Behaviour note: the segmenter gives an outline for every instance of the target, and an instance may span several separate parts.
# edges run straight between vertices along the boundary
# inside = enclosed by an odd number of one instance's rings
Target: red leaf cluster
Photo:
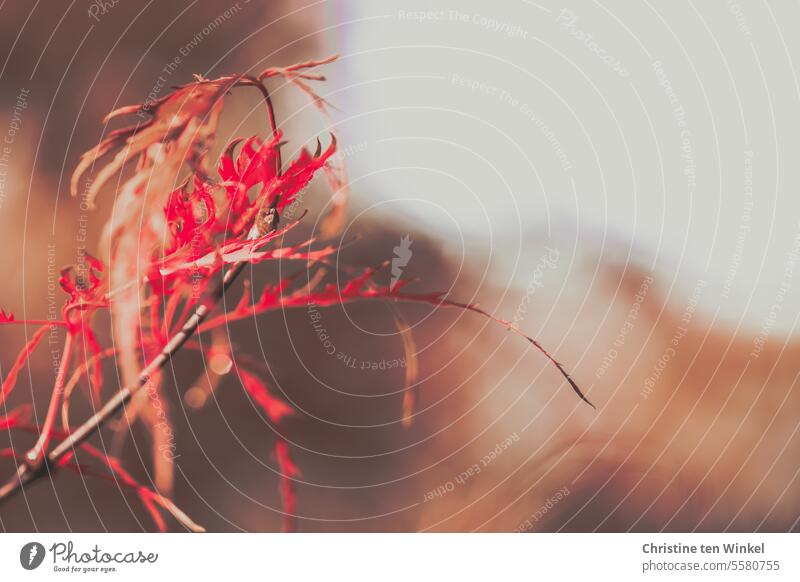
[[[346,183],[343,167],[335,163],[336,139],[332,134],[327,148],[317,141],[315,152],[302,148],[296,157],[284,165],[282,158],[282,135],[275,123],[270,97],[263,81],[277,76],[299,88],[323,111],[327,104],[309,85],[325,77],[309,70],[333,59],[267,69],[260,76],[234,75],[213,80],[199,79],[152,103],[117,109],[106,120],[143,112],[150,114],[148,121],[113,131],[101,143],[84,154],[72,178],[73,194],[85,172],[102,158],[115,154],[97,173],[86,194],[90,206],[104,184],[131,161],[137,159],[137,169],[121,188],[115,203],[115,222],[108,225],[109,269],[91,255],[84,254],[82,268],[66,267],[58,280],[67,296],[60,321],[19,320],[0,309],[0,324],[39,325],[4,376],[0,404],[9,396],[30,356],[53,326],[66,328],[65,347],[45,420],[39,427],[25,426],[31,407],[19,407],[0,419],[0,430],[27,429],[40,435],[36,446],[24,456],[27,462],[41,463],[53,435],[67,438],[71,431],[68,417],[69,399],[76,384],[87,375],[97,404],[101,404],[102,362],[107,357],[117,357],[124,383],[137,379],[141,361],[162,365],[174,355],[166,351],[181,327],[198,310],[217,306],[203,294],[227,266],[278,260],[296,260],[306,264],[308,280],[301,280],[302,271],[266,286],[252,298],[249,283],[238,305],[198,325],[197,331],[217,330],[228,323],[277,309],[314,305],[325,307],[363,299],[419,302],[471,311],[498,322],[522,336],[550,360],[582,399],[588,401],[562,366],[532,338],[475,305],[455,302],[438,293],[415,294],[405,291],[409,281],[396,281],[390,286],[376,282],[376,274],[388,263],[356,272],[343,283],[326,281],[327,261],[337,250],[330,244],[314,249],[315,238],[298,244],[284,244],[284,235],[298,223],[278,226],[282,213],[320,172],[325,174],[336,196],[322,234],[339,233],[346,199]],[[268,138],[234,139],[225,147],[212,177],[207,159],[225,94],[240,86],[258,87],[266,103],[271,132]],[[164,510],[193,532],[203,530],[161,493],[168,491],[172,479],[160,480],[158,459],[153,459],[158,492],[141,484],[113,457],[82,440],[80,448],[105,466],[105,474],[74,461],[75,448],[52,465],[112,480],[136,492],[160,531],[165,531]],[[235,359],[243,389],[273,425],[281,424],[293,408],[272,393],[253,365],[242,366],[239,358]],[[286,530],[294,529],[297,500],[295,486],[300,473],[285,437],[276,436],[274,446]],[[402,410],[402,425],[409,426],[413,417],[417,375],[416,349],[409,325],[397,319],[408,363]],[[104,350],[97,339],[95,313],[101,309],[110,309],[115,333],[115,345]],[[160,373],[147,368],[142,380],[157,394]],[[62,393],[62,430],[53,428]],[[129,422],[139,411],[135,399],[126,410]],[[18,458],[15,451],[2,450],[0,456]],[[154,410],[142,412],[153,424]]]

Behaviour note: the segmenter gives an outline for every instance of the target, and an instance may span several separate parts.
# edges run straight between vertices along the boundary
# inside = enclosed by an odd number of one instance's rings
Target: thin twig
[[[38,469],[44,461],[44,456],[52,435],[60,400],[63,392],[72,352],[75,337],[72,331],[68,331],[65,342],[57,374],[54,388],[51,397],[46,416],[41,429],[39,438],[34,446],[26,455],[26,463],[30,465],[32,469]]]
[[[149,384],[152,376],[166,365],[196,331],[232,285],[247,263],[244,261],[233,264],[215,288],[207,294],[196,306],[194,311],[178,333],[172,337],[159,354],[142,371],[135,386],[122,388],[99,410],[71,433],[44,457],[43,453],[47,443],[40,447],[33,448],[40,454],[20,465],[14,476],[0,488],[0,503],[4,501],[20,490],[26,485],[57,469],[59,460],[66,455],[72,453],[110,419],[120,412],[137,392]],[[250,232],[248,238],[254,240],[278,228],[277,198],[270,208],[264,210],[262,215],[256,217],[257,227]],[[269,92],[259,80],[245,76],[243,84],[255,86],[260,90],[266,104],[268,117],[273,136],[277,135],[277,128],[274,111]],[[281,172],[281,157],[279,149],[276,158],[276,174]]]
[[[5,500],[25,485],[56,469],[58,461],[66,454],[75,451],[77,447],[91,436],[107,421],[121,411],[134,395],[149,384],[152,376],[166,365],[193,334],[220,300],[247,263],[241,262],[232,266],[225,274],[221,282],[196,307],[194,312],[177,334],[173,336],[160,353],[142,370],[136,386],[124,388],[118,392],[99,410],[76,429],[47,455],[47,461],[36,468],[32,464],[24,463],[20,465],[15,476],[0,488],[0,502]]]

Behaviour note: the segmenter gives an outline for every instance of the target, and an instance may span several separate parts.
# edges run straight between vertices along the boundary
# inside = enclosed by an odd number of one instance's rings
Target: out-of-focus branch
[[[194,333],[221,299],[243,269],[246,263],[241,262],[234,265],[227,271],[218,285],[202,299],[181,329],[170,340],[160,353],[142,370],[137,385],[124,388],[115,394],[104,406],[72,432],[46,455],[46,462],[39,463],[38,468],[34,463],[26,462],[21,464],[13,477],[0,488],[0,502],[4,501],[26,485],[54,471],[58,466],[58,461],[67,454],[72,453],[110,419],[120,412],[136,393],[149,384],[151,377],[168,363]]]
[[[59,467],[59,460],[72,453],[108,421],[122,411],[136,393],[148,386],[153,375],[164,367],[193,335],[219,302],[248,262],[242,261],[231,266],[222,279],[195,307],[194,311],[179,331],[171,338],[158,355],[141,372],[136,385],[122,388],[94,414],[71,433],[45,456],[45,452],[63,385],[69,356],[65,354],[48,411],[47,419],[39,441],[26,456],[26,460],[18,468],[14,476],[0,488],[0,503],[17,493],[26,485],[54,472]],[[256,216],[256,225],[247,237],[253,240],[277,229],[279,220],[276,203]],[[261,93],[266,105],[269,123],[274,137],[278,133],[274,110],[269,92],[261,80],[248,76],[243,76],[239,83],[257,87]],[[279,150],[276,159],[276,174],[281,172],[281,158]]]

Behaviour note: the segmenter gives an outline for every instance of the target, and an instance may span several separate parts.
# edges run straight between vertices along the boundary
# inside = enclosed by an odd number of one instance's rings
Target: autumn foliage
[[[377,282],[375,274],[386,265],[351,271],[342,284],[329,281],[330,259],[337,245],[315,239],[287,245],[285,236],[298,222],[281,222],[286,209],[298,204],[300,194],[320,173],[326,177],[333,199],[320,233],[332,241],[341,230],[347,197],[347,179],[336,158],[337,142],[333,135],[323,136],[312,149],[303,148],[292,160],[283,160],[284,137],[275,119],[266,80],[275,79],[296,86],[324,116],[327,104],[311,85],[325,79],[316,70],[333,59],[268,69],[259,75],[232,75],[212,80],[199,77],[155,102],[113,110],[104,121],[113,123],[135,116],[139,122],[115,130],[82,157],[72,177],[72,191],[92,206],[110,179],[129,169],[116,194],[113,216],[104,229],[102,247],[110,251],[102,260],[86,254],[76,266],[63,269],[59,282],[66,296],[59,321],[19,320],[0,310],[0,325],[26,325],[32,328],[30,337],[4,375],[0,397],[0,430],[34,433],[38,441],[29,451],[0,450],[0,455],[17,463],[17,473],[0,491],[0,501],[45,472],[63,468],[115,482],[137,495],[160,531],[167,530],[166,514],[194,532],[203,530],[171,501],[173,467],[164,454],[163,432],[154,428],[170,419],[162,398],[160,370],[179,348],[199,350],[206,359],[224,360],[237,374],[242,390],[277,428],[293,409],[268,386],[265,365],[234,355],[224,342],[188,342],[193,333],[212,333],[232,322],[275,310],[314,304],[320,308],[357,300],[418,301],[477,312],[521,334],[513,325],[469,304],[458,303],[438,293],[409,293],[403,279],[389,286]],[[141,422],[153,435],[153,488],[137,482],[116,457],[88,443],[90,435],[121,411],[126,423]],[[10,405],[19,374],[52,326],[62,329],[64,346],[46,414],[38,425],[32,424],[30,404]],[[227,94],[238,89],[258,91],[263,98],[267,135],[233,139],[215,162],[209,159],[219,116]],[[220,299],[242,267],[271,261],[297,261],[296,273],[257,289],[245,282],[243,295],[223,312]],[[300,473],[287,442],[279,437],[273,437],[274,462],[281,477],[279,489],[283,504],[285,530],[293,530],[296,507],[294,484]],[[410,328],[398,320],[408,360],[403,418],[408,426],[412,413],[417,368]],[[69,403],[75,394],[84,394],[98,414],[84,422],[71,419]],[[105,360],[113,360],[128,391],[120,404],[109,405],[120,388],[102,373]],[[98,341],[98,312],[109,312],[115,342],[107,348]],[[562,367],[534,339],[525,337],[556,365],[578,395],[586,400]],[[71,445],[66,450],[51,447],[54,440]]]

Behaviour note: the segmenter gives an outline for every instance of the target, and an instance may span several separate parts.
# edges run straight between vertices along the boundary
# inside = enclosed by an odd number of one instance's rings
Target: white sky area
[[[437,2],[332,2],[326,17],[328,48],[341,54],[329,99],[340,108],[339,119],[353,185],[356,212],[400,213],[440,238],[445,249],[455,257],[477,252],[491,257],[495,281],[525,285],[545,243],[577,257],[594,255],[655,269],[658,284],[680,307],[701,279],[708,282],[699,308],[730,322],[760,328],[775,305],[780,304],[775,330],[792,330],[800,304],[800,194],[800,94],[796,72],[799,40],[786,23],[798,22],[800,8],[715,2],[537,4],[520,0]]]

